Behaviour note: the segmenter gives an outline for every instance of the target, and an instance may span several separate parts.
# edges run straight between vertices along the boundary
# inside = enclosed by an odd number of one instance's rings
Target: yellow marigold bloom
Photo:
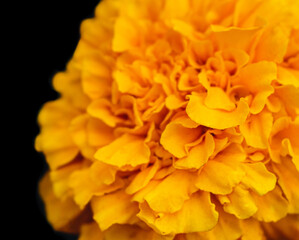
[[[95,10],[95,17],[84,21],[81,27],[81,38],[73,56],[64,72],[58,73],[53,80],[54,87],[61,95],[59,99],[45,104],[37,118],[42,130],[36,139],[36,149],[44,153],[50,169],[40,184],[40,192],[45,204],[48,220],[56,230],[80,234],[79,240],[228,240],[297,239],[299,232],[299,1],[293,0],[103,0]]]

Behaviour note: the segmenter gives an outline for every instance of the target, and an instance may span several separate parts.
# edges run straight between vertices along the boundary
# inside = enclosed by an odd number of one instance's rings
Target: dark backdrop
[[[18,98],[13,104],[18,109],[13,109],[17,123],[13,122],[19,132],[15,140],[22,148],[15,149],[16,153],[12,163],[18,168],[16,180],[13,188],[9,188],[15,193],[13,204],[14,213],[10,214],[14,222],[7,221],[13,227],[14,231],[13,235],[20,233],[23,238],[17,238],[11,237],[11,239],[36,239],[40,240],[71,239],[78,239],[75,237],[69,237],[63,234],[59,234],[53,231],[51,227],[47,222],[43,214],[43,208],[37,192],[37,186],[39,180],[47,168],[44,158],[41,154],[35,152],[34,147],[34,139],[39,131],[38,126],[36,121],[37,115],[43,103],[57,98],[57,94],[53,89],[51,85],[51,79],[56,72],[64,70],[68,61],[72,56],[80,36],[79,31],[80,23],[85,19],[93,16],[94,10],[100,0],[53,0],[49,1],[26,1],[21,5],[17,5],[18,13],[18,17],[15,24],[14,35],[15,41],[14,45],[16,49],[21,49],[16,56],[12,56],[15,64],[21,66],[14,68],[16,81],[11,84],[17,86],[16,94]]]

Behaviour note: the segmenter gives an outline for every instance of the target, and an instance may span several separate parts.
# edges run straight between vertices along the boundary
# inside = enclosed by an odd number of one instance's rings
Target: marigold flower
[[[95,17],[84,21],[81,27],[81,38],[73,56],[64,72],[58,73],[53,80],[54,87],[61,95],[59,99],[45,104],[37,118],[42,129],[36,140],[36,149],[44,153],[50,169],[40,184],[40,193],[44,201],[48,220],[56,230],[80,234],[79,240],[157,239],[172,240],[222,240],[296,239],[299,232],[299,14],[299,1],[293,0],[103,0],[95,10]]]

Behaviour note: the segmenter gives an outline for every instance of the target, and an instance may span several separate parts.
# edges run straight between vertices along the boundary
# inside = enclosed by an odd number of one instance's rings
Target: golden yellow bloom
[[[40,133],[36,139],[36,149],[44,153],[50,169],[40,184],[40,192],[45,204],[48,220],[56,230],[81,234],[79,240],[229,240],[297,239],[299,231],[299,1],[293,0],[103,0],[96,9],[94,18],[83,21],[81,28],[81,37],[76,50],[65,71],[56,75],[53,80],[54,87],[62,95],[58,100],[45,104],[39,115]]]

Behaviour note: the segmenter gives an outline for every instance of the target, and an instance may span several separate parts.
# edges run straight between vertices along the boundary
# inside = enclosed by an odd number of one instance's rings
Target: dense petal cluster
[[[96,9],[94,18],[86,20],[81,25],[81,38],[73,56],[64,72],[56,74],[53,80],[54,87],[61,95],[59,99],[45,104],[39,115],[40,133],[36,139],[36,149],[44,153],[50,169],[40,184],[40,192],[45,204],[48,220],[56,230],[80,233],[79,240],[140,240],[230,240],[295,239],[299,232],[299,14],[299,1],[292,0],[103,0]]]

